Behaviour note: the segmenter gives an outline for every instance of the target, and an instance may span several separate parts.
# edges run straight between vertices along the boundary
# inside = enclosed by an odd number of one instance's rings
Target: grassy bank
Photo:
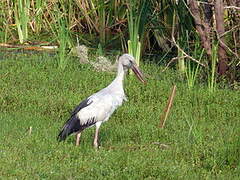
[[[119,108],[109,121],[102,126],[100,130],[101,148],[96,152],[92,147],[93,128],[84,131],[80,147],[74,147],[74,137],[70,137],[65,143],[57,143],[56,138],[58,132],[72,110],[81,100],[107,85],[114,78],[114,74],[103,72],[96,72],[88,65],[80,65],[77,59],[69,59],[68,66],[64,71],[60,71],[57,67],[56,57],[36,54],[28,55],[15,55],[12,56],[1,55],[5,60],[0,61],[0,142],[0,177],[4,179],[126,179],[211,179],[215,178],[226,179],[238,179],[240,174],[240,135],[240,109],[239,92],[226,89],[216,90],[215,94],[210,96],[205,85],[200,84],[194,89],[188,90],[186,83],[180,80],[173,70],[161,73],[160,68],[154,65],[148,64],[143,65],[143,71],[149,75],[148,84],[145,86],[138,82],[136,78],[128,77],[125,82],[126,91],[129,101]],[[164,129],[158,129],[159,118],[166,104],[172,84],[177,84],[177,92],[171,113]],[[28,129],[32,125],[32,134],[28,135]]]

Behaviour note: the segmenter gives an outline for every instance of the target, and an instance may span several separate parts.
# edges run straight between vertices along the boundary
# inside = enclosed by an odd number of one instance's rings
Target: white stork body
[[[118,67],[118,72],[116,77],[111,84],[110,84],[105,88],[90,96],[79,104],[72,113],[71,118],[67,121],[59,134],[58,138],[61,142],[61,140],[65,140],[67,136],[73,133],[77,133],[76,140],[76,145],[79,145],[80,136],[82,131],[86,128],[90,127],[94,125],[96,126],[96,130],[93,145],[94,143],[94,147],[98,147],[98,135],[99,129],[102,123],[108,120],[112,114],[117,108],[117,107],[121,106],[124,100],[127,100],[124,91],[123,87],[123,83],[125,71],[129,68],[136,68],[135,64],[131,64],[129,67],[123,63],[127,63],[124,61],[131,61],[131,63],[134,63],[134,59],[131,55],[125,54],[120,57]],[[144,81],[142,75],[140,71],[135,69],[134,73],[140,73],[136,75],[143,83]]]
[[[117,76],[117,77],[110,85],[94,94],[87,98],[89,106],[87,106],[79,111],[77,114],[78,118],[81,119],[80,124],[84,124],[88,122],[89,119],[94,118],[96,122],[103,122],[108,120],[108,119],[111,115],[117,108],[118,107],[122,105],[124,99],[125,100],[127,99],[126,98],[123,87],[123,83],[124,73],[120,73],[122,74]]]

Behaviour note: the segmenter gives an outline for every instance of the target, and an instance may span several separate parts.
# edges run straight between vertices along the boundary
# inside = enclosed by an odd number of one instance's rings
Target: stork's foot
[[[97,148],[98,150],[99,146],[98,140],[94,139],[93,145],[96,150]]]
[[[98,145],[94,145],[94,148],[97,149],[98,149]]]

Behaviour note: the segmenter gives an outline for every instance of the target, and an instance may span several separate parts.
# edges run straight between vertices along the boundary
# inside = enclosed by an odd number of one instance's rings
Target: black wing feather
[[[88,106],[92,103],[89,99],[90,98],[88,98],[84,100],[77,106],[75,108],[72,112],[71,115],[72,116],[76,115],[80,110]]]
[[[80,124],[79,119],[77,115],[78,112],[82,109],[88,106],[92,103],[89,99],[88,97],[87,99],[83,100],[74,110],[71,115],[71,117],[67,120],[59,134],[57,138],[58,141],[62,141],[66,139],[67,137],[73,133],[75,133],[81,131],[90,126],[94,124],[94,119],[90,119],[87,124],[81,125]]]

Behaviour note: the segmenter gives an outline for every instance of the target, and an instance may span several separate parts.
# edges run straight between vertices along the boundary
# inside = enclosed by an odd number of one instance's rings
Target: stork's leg
[[[99,129],[101,125],[102,122],[97,122],[96,124],[96,128],[95,133],[94,140],[93,144],[95,148],[98,148],[98,139]]]
[[[76,135],[76,146],[79,146],[80,142],[81,131],[80,133],[79,131]]]

